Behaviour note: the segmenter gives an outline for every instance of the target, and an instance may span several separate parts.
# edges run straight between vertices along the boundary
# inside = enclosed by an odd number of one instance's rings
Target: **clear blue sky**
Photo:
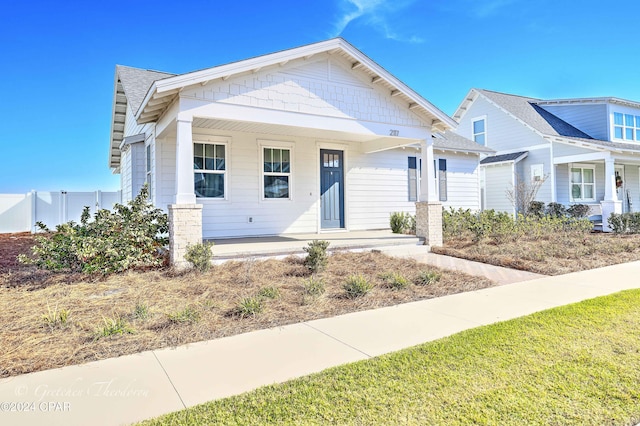
[[[8,0],[0,11],[0,90],[3,98],[0,104],[0,193],[25,192],[32,190],[117,190],[120,176],[112,176],[107,164],[115,64],[179,73],[191,71],[340,36],[344,38],[448,114],[452,114],[470,88],[475,87],[542,98],[613,96],[640,101],[640,61],[637,24],[640,13],[640,1],[626,0],[610,3],[600,1],[524,0],[417,0],[189,1],[26,1]]]

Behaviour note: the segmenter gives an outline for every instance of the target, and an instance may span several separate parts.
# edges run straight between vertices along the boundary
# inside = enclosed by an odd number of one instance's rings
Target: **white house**
[[[456,122],[344,40],[339,38],[181,75],[116,66],[109,165],[115,173],[120,173],[124,200],[135,196],[145,181],[149,183],[154,204],[169,211],[170,218],[192,242],[202,238],[314,233],[329,230],[363,230],[388,228],[391,211],[416,212],[416,201],[422,201],[432,215],[441,211],[442,204],[479,208],[478,155],[490,150],[450,132]],[[418,234],[435,244],[439,236],[429,236],[419,219]],[[419,164],[428,164],[421,170],[427,184],[419,185]]]
[[[638,211],[640,206],[640,103],[616,98],[593,98],[542,100],[472,88],[452,117],[459,123],[456,131],[461,135],[495,150],[495,155],[481,160],[481,173],[484,177],[483,194],[483,208],[514,212],[514,208],[506,196],[506,191],[513,186],[518,178],[527,182],[537,179],[547,178],[537,194],[537,201],[561,203],[568,206],[575,203],[590,204],[594,214],[602,214],[604,230],[608,230],[607,218],[613,212]]]

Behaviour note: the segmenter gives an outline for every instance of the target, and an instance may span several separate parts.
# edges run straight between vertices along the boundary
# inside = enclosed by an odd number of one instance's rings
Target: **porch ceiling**
[[[351,142],[359,142],[365,144],[364,150],[368,152],[380,151],[393,148],[413,145],[420,141],[410,138],[383,136],[376,134],[356,133],[324,129],[317,129],[277,124],[209,118],[194,117],[193,124],[194,134],[199,129],[209,129],[218,132],[234,132],[251,133],[263,135],[271,135],[275,137],[302,137],[320,140]],[[171,125],[167,126],[159,137],[165,137],[169,135],[175,135],[176,125],[174,121]]]

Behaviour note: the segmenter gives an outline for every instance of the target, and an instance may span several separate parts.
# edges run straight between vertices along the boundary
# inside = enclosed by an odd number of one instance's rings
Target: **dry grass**
[[[470,236],[466,237],[451,238],[445,241],[445,247],[433,248],[433,252],[501,266],[549,275],[557,275],[633,261],[640,260],[640,235],[621,235],[594,233],[581,235],[560,233],[543,238],[522,238],[515,241],[504,240],[498,241],[490,238],[483,240],[478,243],[473,243]]]
[[[294,257],[282,260],[231,262],[216,266],[206,273],[178,273],[168,270],[131,272],[93,280],[81,275],[55,274],[20,268],[0,271],[0,314],[2,351],[0,355],[0,377],[9,376],[209,339],[286,324],[483,288],[493,285],[489,280],[456,272],[442,271],[442,280],[427,286],[410,285],[405,289],[395,290],[384,285],[381,273],[398,273],[413,281],[420,271],[437,269],[411,260],[394,258],[375,252],[337,253],[330,256],[327,270],[316,277],[324,280],[326,291],[320,297],[306,294],[304,286],[310,276],[301,259]],[[347,276],[358,273],[367,277],[376,287],[366,296],[355,299],[346,298],[342,286]],[[277,289],[263,290],[263,294],[276,294],[276,298],[261,297],[262,313],[243,317],[236,314],[239,301],[249,297],[257,297],[266,286]],[[135,332],[101,337],[98,329],[111,319],[119,319],[126,322]],[[42,316],[68,309],[69,315],[66,323],[45,321]]]

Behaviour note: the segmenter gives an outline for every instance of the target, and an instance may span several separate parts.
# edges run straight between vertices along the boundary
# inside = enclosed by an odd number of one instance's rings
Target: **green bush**
[[[57,305],[53,310],[48,306],[47,313],[42,315],[42,320],[45,325],[52,329],[59,327],[64,327],[68,325],[70,314],[70,310],[66,309],[60,309],[59,311]]]
[[[573,204],[567,209],[567,213],[570,217],[575,218],[584,218],[588,216],[590,210],[590,206],[583,204]]]
[[[258,297],[265,299],[276,299],[280,297],[280,293],[278,289],[275,287],[264,287],[260,289],[258,293]]]
[[[134,334],[135,331],[125,320],[118,316],[114,318],[107,318],[103,317],[103,325],[95,330],[94,335],[94,339],[98,339],[103,337],[107,337],[115,335],[130,334]]]
[[[262,312],[263,308],[262,299],[258,297],[249,297],[242,299],[236,307],[234,313],[242,318],[256,315]]]
[[[343,288],[346,292],[347,298],[356,298],[364,296],[368,293],[373,289],[373,286],[363,275],[359,274],[348,277],[343,286]]]
[[[608,223],[613,232],[619,234],[636,234],[640,233],[640,212],[633,212],[631,213],[626,213],[620,214],[612,213],[608,219]]]
[[[437,282],[441,279],[441,274],[437,272],[433,271],[420,271],[414,282],[418,285],[422,286],[431,285]]]
[[[185,260],[192,264],[195,269],[201,272],[207,272],[211,268],[212,252],[213,242],[205,242],[201,243],[192,245],[187,245]]]
[[[384,273],[379,276],[385,283],[388,287],[395,290],[399,290],[407,288],[410,284],[410,281],[400,274],[395,272],[387,272],[389,273]]]
[[[317,297],[325,293],[325,283],[323,279],[311,277],[303,284],[304,288],[305,295]]]
[[[304,261],[305,266],[314,273],[323,271],[326,267],[328,262],[327,248],[331,244],[327,241],[323,240],[314,240],[308,243],[308,246],[303,249],[308,254]]]
[[[181,324],[186,323],[194,323],[200,321],[200,312],[197,310],[187,305],[184,309],[174,312],[167,314],[167,316],[172,323],[177,323]]]
[[[390,216],[390,225],[392,232],[400,234],[404,233],[412,228],[411,217],[413,215],[403,212],[393,212]]]
[[[540,218],[544,216],[545,212],[545,204],[544,202],[536,201],[532,201],[529,205],[528,210],[527,208],[527,213],[528,217],[529,215]]]
[[[20,255],[18,259],[21,263],[34,265],[39,268],[57,271],[63,271],[110,274],[137,267],[162,266],[165,259],[161,253],[163,248],[168,242],[167,236],[168,228],[166,214],[148,202],[148,189],[145,184],[138,196],[126,205],[116,204],[112,211],[103,209],[96,212],[90,223],[89,207],[85,207],[79,224],[71,222],[56,226],[56,232],[50,232],[44,224],[38,223],[39,228],[47,233],[35,236],[36,245],[32,249],[32,257]]]
[[[565,217],[567,213],[567,210],[563,204],[553,202],[548,204],[546,210],[546,214],[549,216],[558,218]]]

